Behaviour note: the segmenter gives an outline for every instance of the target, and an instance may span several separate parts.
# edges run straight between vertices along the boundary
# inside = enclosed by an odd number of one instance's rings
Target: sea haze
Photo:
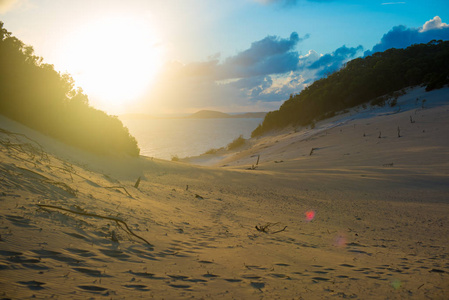
[[[141,151],[141,155],[164,159],[170,159],[174,156],[178,156],[179,158],[200,155],[210,149],[224,147],[241,135],[245,138],[249,138],[253,130],[262,122],[263,118],[219,118],[203,119],[187,118],[131,119],[125,118],[121,120],[130,132],[137,140]]]

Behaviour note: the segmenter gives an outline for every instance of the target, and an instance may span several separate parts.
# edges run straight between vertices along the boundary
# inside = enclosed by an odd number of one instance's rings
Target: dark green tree
[[[357,58],[349,62],[341,69],[325,78],[319,79],[298,94],[292,96],[281,105],[280,109],[269,113],[265,117],[262,124],[253,131],[252,136],[258,136],[270,130],[283,128],[290,125],[297,126],[303,126],[332,116],[339,111],[372,101],[373,104],[379,104],[385,101],[382,97],[408,87],[420,85],[426,86],[426,91],[442,87],[449,84],[449,41],[432,41],[426,44],[416,44],[404,49],[390,49],[383,52],[379,52],[364,58]]]

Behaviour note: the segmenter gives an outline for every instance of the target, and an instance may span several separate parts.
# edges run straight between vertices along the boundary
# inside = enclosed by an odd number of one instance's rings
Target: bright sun
[[[156,38],[150,27],[145,21],[128,18],[106,18],[82,26],[75,32],[69,35],[61,53],[64,66],[74,78],[78,86],[82,87],[90,99],[94,98],[99,107],[109,112],[123,111],[130,104],[138,99],[149,87],[153,82],[158,71],[161,66],[161,49],[156,44]]]

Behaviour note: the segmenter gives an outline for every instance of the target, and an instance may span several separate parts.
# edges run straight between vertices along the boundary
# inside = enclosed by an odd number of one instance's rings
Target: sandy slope
[[[252,147],[235,154],[225,154],[215,159],[216,167],[204,167],[145,158],[101,158],[70,148],[4,118],[0,119],[0,141],[0,296],[4,298],[36,298],[163,299],[330,299],[346,298],[369,299],[447,299],[449,295],[449,113],[449,94],[446,88],[433,94],[411,91],[427,98],[426,105],[406,108],[405,98],[400,111],[366,111],[364,115],[349,114],[318,124],[315,129],[286,132],[251,141]],[[119,218],[125,221],[131,230],[150,244],[128,233],[123,225],[112,220],[66,212],[50,208],[40,208],[37,204],[53,205],[79,212]],[[256,161],[255,154],[261,155],[257,170],[246,170]],[[255,229],[272,222],[265,233]],[[142,179],[137,189],[134,185],[139,175]],[[410,114],[415,122],[410,124]]]

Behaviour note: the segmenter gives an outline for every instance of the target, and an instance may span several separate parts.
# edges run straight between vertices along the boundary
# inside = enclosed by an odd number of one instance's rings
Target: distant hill
[[[245,113],[233,114],[229,114],[217,111],[205,110],[201,110],[187,117],[190,118],[204,119],[217,118],[264,118],[266,114],[266,112],[253,112]]]
[[[233,118],[264,118],[267,113],[268,112],[248,112],[250,113],[245,113],[241,114],[231,115]]]
[[[363,104],[385,105],[391,97],[391,106],[395,105],[396,92],[408,87],[419,86],[426,86],[426,91],[441,88],[449,83],[449,41],[432,41],[427,44],[416,44],[404,49],[391,49],[362,58],[357,58],[349,62],[340,70],[326,77],[316,81],[296,95],[291,95],[289,99],[284,102],[278,110],[267,113],[261,125],[252,132],[252,137],[256,137],[274,129],[279,129],[289,126],[314,126],[314,122],[334,116],[337,112]],[[388,95],[386,99],[383,95]]]
[[[222,112],[207,110],[201,110],[187,117],[190,118],[204,119],[221,118],[231,118],[232,116],[228,114]]]

